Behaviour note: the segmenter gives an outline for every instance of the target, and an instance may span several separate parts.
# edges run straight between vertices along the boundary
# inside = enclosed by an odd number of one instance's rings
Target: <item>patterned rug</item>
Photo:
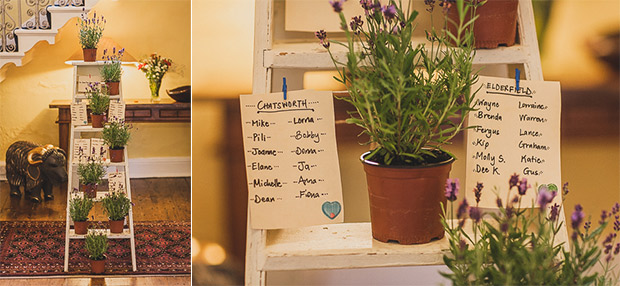
[[[8,222],[0,221],[0,276],[62,275],[67,274],[90,274],[90,261],[84,248],[84,239],[71,240],[70,247],[69,273],[63,272],[64,262],[65,236],[65,221],[30,221]],[[131,253],[129,239],[110,239],[108,248],[105,274],[176,274],[191,273],[191,222],[134,222],[135,232],[137,271],[133,273],[131,262]]]

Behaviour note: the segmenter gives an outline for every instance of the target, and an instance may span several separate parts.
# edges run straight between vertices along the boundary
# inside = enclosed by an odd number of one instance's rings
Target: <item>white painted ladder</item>
[[[334,269],[398,266],[443,265],[443,255],[449,253],[449,245],[446,238],[438,241],[420,245],[401,245],[381,242],[372,239],[370,223],[346,223],[277,230],[260,230],[251,228],[248,215],[245,285],[265,285],[267,271],[283,270]],[[286,71],[290,90],[301,89],[304,70],[333,70],[334,66],[328,54],[317,42],[305,43],[274,43],[274,0],[256,0],[255,5],[254,63],[253,72],[253,94],[263,94],[278,90],[279,86],[272,87],[272,78],[281,78],[273,74],[275,69],[295,69]],[[475,65],[498,65],[516,64],[523,65],[524,74],[527,80],[543,80],[542,71],[531,0],[519,0],[518,23],[519,41],[515,46],[476,50]],[[346,61],[345,51],[337,45],[332,45],[335,57],[342,62]],[[560,234],[564,239],[560,241],[567,241],[565,228]]]
[[[64,271],[68,273],[70,253],[69,248],[71,239],[84,239],[86,235],[77,235],[71,227],[73,224],[70,214],[70,202],[74,188],[79,188],[79,177],[77,173],[78,162],[73,162],[74,146],[74,139],[81,138],[83,134],[89,133],[99,137],[104,128],[94,128],[90,125],[86,126],[75,126],[72,122],[71,126],[68,157],[68,180],[66,216],[66,225],[65,248]],[[100,73],[99,70],[104,62],[90,62],[76,61],[71,63],[74,65],[73,96],[72,103],[79,103],[86,99],[85,93],[78,92],[78,80],[82,77],[87,77],[91,75],[98,78]],[[106,232],[109,239],[130,239],[132,270],[137,271],[136,261],[135,240],[133,218],[133,207],[130,207],[128,216],[125,218],[123,232],[119,234],[110,233],[109,229],[98,229],[98,231]],[[127,149],[125,148],[123,154],[124,160],[120,163],[106,163],[107,169],[107,173],[116,172],[125,172],[125,190],[128,198],[131,200],[131,190]],[[122,78],[119,89],[119,95],[110,96],[111,101],[116,101],[123,102],[122,89]],[[97,190],[95,201],[98,202],[109,192]],[[81,191],[77,195],[84,195]]]

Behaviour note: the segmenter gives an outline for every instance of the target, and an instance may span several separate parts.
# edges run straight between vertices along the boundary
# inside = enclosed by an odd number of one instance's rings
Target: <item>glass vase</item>
[[[151,80],[149,83],[151,94],[151,101],[154,102],[160,102],[159,92],[161,85],[161,80]]]

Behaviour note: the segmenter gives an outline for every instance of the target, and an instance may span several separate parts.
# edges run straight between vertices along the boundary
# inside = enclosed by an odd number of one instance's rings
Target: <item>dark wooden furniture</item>
[[[177,102],[169,98],[162,98],[160,102],[155,103],[150,101],[150,99],[125,99],[126,107],[125,116],[127,122],[191,122],[191,103],[185,103]],[[58,109],[58,119],[56,122],[59,126],[59,147],[64,150],[68,150],[69,144],[69,133],[71,121],[71,117],[70,108],[71,100],[53,100],[48,107]]]

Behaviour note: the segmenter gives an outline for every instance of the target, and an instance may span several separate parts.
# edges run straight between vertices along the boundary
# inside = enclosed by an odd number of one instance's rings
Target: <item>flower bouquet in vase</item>
[[[144,72],[148,80],[151,93],[151,98],[153,102],[160,102],[159,92],[161,85],[162,78],[169,69],[172,64],[172,60],[160,56],[154,53],[147,58],[141,61],[140,66],[139,64],[138,69]]]

